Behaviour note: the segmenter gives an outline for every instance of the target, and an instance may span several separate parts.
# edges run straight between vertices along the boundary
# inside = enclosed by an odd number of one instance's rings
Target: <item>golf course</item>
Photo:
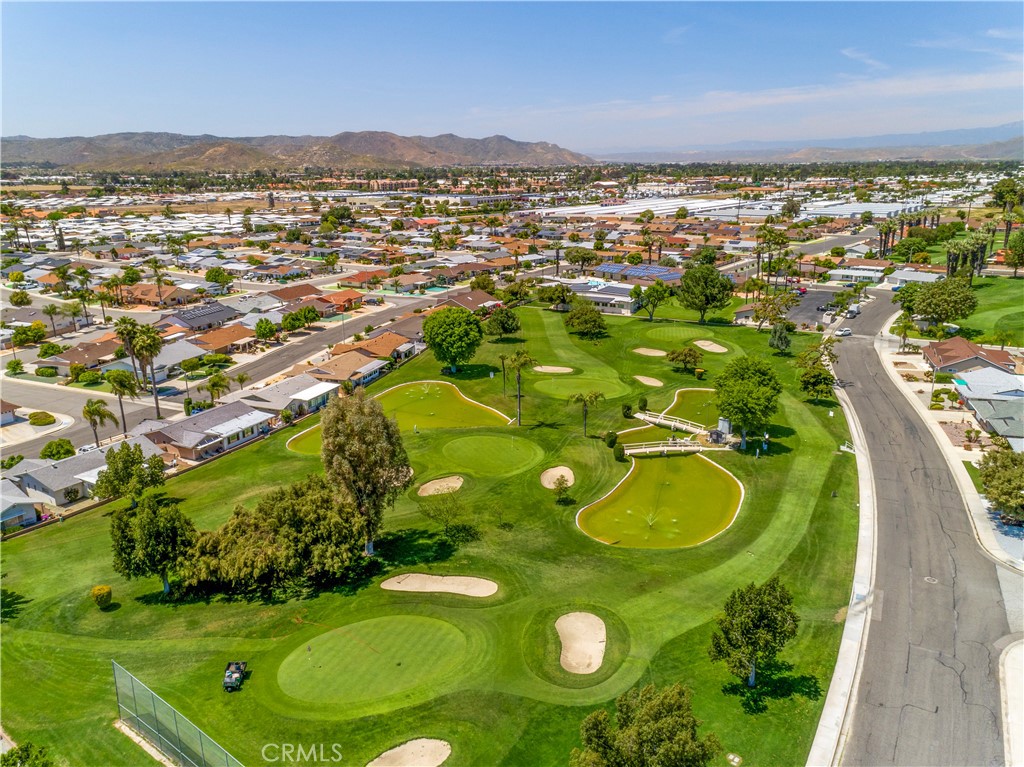
[[[843,412],[834,401],[813,402],[800,393],[794,357],[819,337],[794,333],[789,356],[774,355],[766,333],[718,322],[700,325],[670,306],[654,319],[607,316],[608,335],[588,341],[567,332],[560,314],[528,305],[516,310],[523,328],[512,337],[485,340],[471,360],[450,374],[428,350],[367,388],[400,427],[415,479],[386,516],[373,559],[333,590],[263,599],[213,596],[165,601],[159,577],[125,581],[111,567],[110,514],[128,501],[116,501],[2,544],[2,642],[4,726],[15,740],[37,743],[68,765],[139,765],[150,758],[112,725],[117,715],[110,661],[116,660],[246,765],[266,764],[260,752],[266,743],[339,743],[346,764],[366,764],[387,750],[420,738],[451,744],[446,766],[566,764],[584,717],[638,683],[692,687],[694,714],[724,745],[716,765],[737,754],[745,765],[793,765],[805,762],[833,670],[850,593],[857,531],[857,487],[854,457],[837,449],[849,436]],[[613,430],[626,442],[668,439],[671,430],[623,415],[646,396],[647,409],[715,427],[714,380],[730,360],[754,354],[770,362],[783,386],[766,453],[728,449],[618,461],[604,439]],[[237,505],[252,506],[268,491],[322,470],[317,415],[171,479],[156,491],[176,501],[200,530],[222,525]],[[713,621],[733,589],[778,575],[792,594],[801,625],[773,670],[763,670],[755,704],[727,668],[708,659]],[[424,483],[448,478],[475,538],[453,543],[425,512],[432,499],[417,492]],[[502,357],[524,348],[543,367],[571,372],[521,371],[522,423],[516,426],[516,375],[502,376]],[[656,354],[707,341],[701,381]],[[227,695],[220,684],[228,660],[246,660],[251,674],[240,691]],[[571,471],[573,481],[561,503],[540,477],[555,466]],[[98,583],[113,587],[113,605],[100,611],[89,596]],[[569,397],[593,391],[604,395],[589,406],[585,437],[582,407]],[[658,379],[664,386],[647,386],[635,377]]]

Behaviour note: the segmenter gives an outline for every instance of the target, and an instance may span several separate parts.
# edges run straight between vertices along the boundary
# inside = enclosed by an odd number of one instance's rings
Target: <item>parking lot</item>
[[[824,312],[817,309],[818,306],[823,306],[831,301],[832,294],[841,289],[836,288],[813,286],[808,286],[808,292],[800,298],[799,304],[788,312],[787,319],[795,323],[799,329],[804,322],[812,327],[819,323],[825,324]]]

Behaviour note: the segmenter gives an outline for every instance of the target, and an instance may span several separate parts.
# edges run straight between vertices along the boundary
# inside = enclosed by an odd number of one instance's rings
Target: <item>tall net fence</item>
[[[239,761],[145,685],[117,663],[112,661],[120,720],[128,726],[166,756],[184,767],[244,767]]]

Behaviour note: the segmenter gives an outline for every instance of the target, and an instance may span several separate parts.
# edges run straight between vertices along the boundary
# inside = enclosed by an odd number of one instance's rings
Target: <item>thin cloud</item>
[[[661,38],[663,43],[669,45],[681,45],[684,41],[685,34],[689,31],[690,27],[689,25],[675,27],[665,32]]]
[[[855,61],[862,63],[874,70],[881,70],[888,69],[887,65],[873,58],[868,54],[856,48],[850,47],[841,50],[840,53],[844,56]]]
[[[1005,40],[1019,40],[1022,36],[1022,31],[1018,28],[993,28],[986,31],[985,34],[989,38]]]
[[[1019,47],[1009,50],[983,45],[969,39],[958,37],[913,41],[910,46],[925,49],[948,50],[992,56],[998,59],[1018,64],[1024,63],[1024,56],[1020,51]],[[987,37],[994,38],[997,36],[986,33]]]

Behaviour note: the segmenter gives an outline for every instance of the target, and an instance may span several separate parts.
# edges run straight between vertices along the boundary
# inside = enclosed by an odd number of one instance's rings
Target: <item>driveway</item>
[[[999,765],[1004,761],[996,642],[1010,633],[995,563],[983,553],[975,539],[964,503],[934,438],[886,374],[873,347],[873,341],[893,309],[883,298],[870,303],[854,327],[854,335],[841,343],[836,372],[858,415],[869,447],[877,504],[874,603],[859,684],[854,693],[851,733],[840,761],[845,765]]]

